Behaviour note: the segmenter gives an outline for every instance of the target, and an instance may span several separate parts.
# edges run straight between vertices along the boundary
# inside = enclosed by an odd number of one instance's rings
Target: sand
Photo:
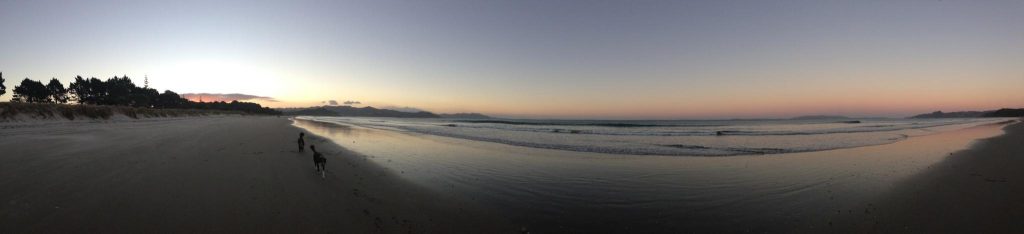
[[[898,184],[895,189],[885,194],[874,206],[863,211],[872,213],[872,218],[861,220],[855,230],[875,232],[954,233],[996,233],[1019,232],[1024,229],[1024,165],[1024,123],[1017,123],[1004,127],[1006,134],[988,139],[980,140],[970,148],[953,153],[937,165]]]
[[[509,221],[505,212],[449,194],[436,193],[406,181],[360,154],[349,151],[325,139],[307,134],[307,141],[327,154],[329,174],[325,180],[314,174],[310,152],[297,153],[294,141],[299,130],[288,119],[271,117],[208,117],[204,118],[156,119],[94,122],[63,122],[0,124],[0,233],[51,232],[206,232],[228,232],[455,233],[519,232],[522,227]],[[1018,123],[1005,127],[1007,134],[979,141],[969,148],[951,154],[943,161],[898,183],[852,215],[819,224],[829,229],[792,227],[803,232],[943,232],[998,233],[1024,230],[1024,172],[1024,124]],[[923,138],[894,144],[890,147],[920,147]],[[849,150],[866,154],[889,146],[879,146]]]
[[[472,203],[434,193],[401,180],[358,154],[344,149],[323,139],[307,135],[307,144],[316,144],[328,157],[326,180],[314,174],[310,151],[298,154],[295,143],[299,129],[292,126],[289,119],[270,117],[208,117],[204,118],[154,119],[138,121],[76,122],[6,125],[0,131],[0,233],[51,232],[194,232],[381,233],[472,233],[516,232],[520,230],[498,216]]]

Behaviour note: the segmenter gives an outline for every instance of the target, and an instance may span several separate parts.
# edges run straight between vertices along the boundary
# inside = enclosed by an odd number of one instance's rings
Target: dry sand
[[[96,123],[55,123],[0,126],[0,233],[51,232],[245,232],[438,233],[486,233],[519,231],[497,215],[468,202],[430,192],[402,180],[357,154],[346,150],[328,141],[307,134],[307,144],[316,144],[319,150],[328,154],[328,174],[326,180],[314,174],[310,151],[298,154],[295,143],[299,131],[286,118],[264,117],[211,117]]]
[[[863,211],[868,218],[856,221],[857,225],[849,230],[859,232],[901,232],[924,233],[1014,233],[1024,230],[1024,123],[1017,123],[1003,127],[1006,134],[979,141],[967,149],[950,154],[946,159],[935,166],[898,184],[895,189],[883,195],[881,199]]]

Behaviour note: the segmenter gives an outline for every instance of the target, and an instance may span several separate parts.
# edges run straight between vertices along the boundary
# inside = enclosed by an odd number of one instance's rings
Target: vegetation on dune
[[[130,118],[176,117],[197,116],[228,114],[250,114],[240,111],[188,109],[172,109],[140,108],[124,106],[94,105],[73,105],[50,103],[7,102],[5,103],[0,103],[0,120],[7,120],[16,118],[19,115],[25,115],[33,118],[42,119],[52,119],[61,118],[72,120],[83,118],[96,119],[109,119],[116,114],[121,114]]]
[[[70,119],[76,114],[93,118],[109,118],[114,111],[136,118],[141,115],[147,117],[193,115],[201,113],[215,113],[280,114],[280,112],[260,105],[256,103],[233,101],[229,102],[194,102],[181,97],[175,92],[168,90],[161,93],[147,85],[140,87],[136,86],[128,76],[110,78],[104,81],[96,78],[85,78],[78,76],[66,87],[55,78],[45,85],[41,82],[25,78],[19,85],[14,87],[12,103],[52,104],[53,105],[26,105],[10,104],[4,105],[2,116],[8,118],[18,113],[38,113],[42,116],[53,115],[40,113],[69,113],[63,115]],[[2,84],[2,73],[0,73],[0,95],[6,92]],[[70,102],[78,103],[78,105],[62,105]],[[33,111],[26,108],[41,108]],[[204,111],[191,111],[189,110],[206,110]]]

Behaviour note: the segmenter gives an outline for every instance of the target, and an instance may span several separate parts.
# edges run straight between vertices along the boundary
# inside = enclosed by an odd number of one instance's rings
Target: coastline
[[[1001,136],[1004,122],[909,138],[895,143],[842,149],[761,156],[757,155],[721,157],[638,156],[578,152],[524,147],[344,124],[296,124],[330,139],[340,139],[349,149],[373,156],[369,159],[395,172],[402,171],[404,178],[439,192],[473,198],[502,213],[516,224],[541,232],[666,232],[670,231],[729,232],[769,232],[792,231],[809,232],[855,230],[852,223],[875,217],[875,211],[868,215],[852,212],[877,207],[878,201],[887,191],[899,189],[898,182],[914,176],[940,163],[951,153],[966,149],[979,140]]]
[[[0,218],[0,232],[115,232],[318,232],[391,233],[404,232],[485,232],[519,231],[499,218],[466,202],[450,199],[422,189],[384,171],[373,163],[322,138],[308,135],[307,144],[314,144],[329,157],[327,180],[314,175],[308,153],[297,154],[294,141],[299,130],[285,118],[265,117],[224,117],[220,118],[189,118],[143,121],[41,124],[4,129],[0,134],[0,148],[4,148],[0,166]]]
[[[1018,122],[1003,127],[1005,134],[985,139],[980,139],[969,148],[952,153],[938,164],[897,184],[894,189],[882,196],[869,211],[875,213],[867,218],[854,221],[852,230],[876,232],[878,231],[962,233],[999,233],[1024,230],[1024,201],[1020,195],[1024,193],[1024,155],[1024,122]]]
[[[847,149],[768,156],[705,157],[635,156],[611,156],[514,147],[491,143],[333,126],[307,132],[307,144],[313,144],[329,158],[327,180],[313,174],[308,151],[300,155],[295,149],[295,134],[304,129],[286,118],[239,116],[138,120],[134,121],[48,123],[1,128],[0,190],[0,232],[229,232],[482,233],[533,231],[545,232],[678,231],[845,231],[854,232],[903,231],[958,232],[1024,230],[1020,223],[1024,202],[1013,196],[1024,193],[1024,173],[1015,170],[1024,160],[1014,156],[1023,155],[1024,123],[985,126],[913,138],[892,144]],[[367,146],[397,150],[395,154],[356,153]],[[505,179],[502,169],[526,170]],[[411,161],[402,161],[403,153],[416,153]],[[489,163],[470,167],[452,162]],[[429,174],[439,177],[418,179]],[[412,145],[391,144],[410,141]]]

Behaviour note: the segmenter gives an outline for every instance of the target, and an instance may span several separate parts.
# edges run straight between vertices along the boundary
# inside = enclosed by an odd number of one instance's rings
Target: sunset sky
[[[76,75],[103,78],[128,74],[139,85],[147,75],[153,88],[184,93],[242,94],[263,97],[257,102],[274,107],[316,106],[327,100],[358,101],[363,105],[411,107],[438,112],[477,112],[506,117],[545,118],[621,118],[644,119],[780,117],[810,114],[899,117],[936,110],[981,110],[1024,105],[1024,1],[442,1],[384,1],[151,1],[0,1],[0,68],[9,91],[0,100],[10,100],[13,87],[25,77],[43,81],[55,77],[67,84]]]

